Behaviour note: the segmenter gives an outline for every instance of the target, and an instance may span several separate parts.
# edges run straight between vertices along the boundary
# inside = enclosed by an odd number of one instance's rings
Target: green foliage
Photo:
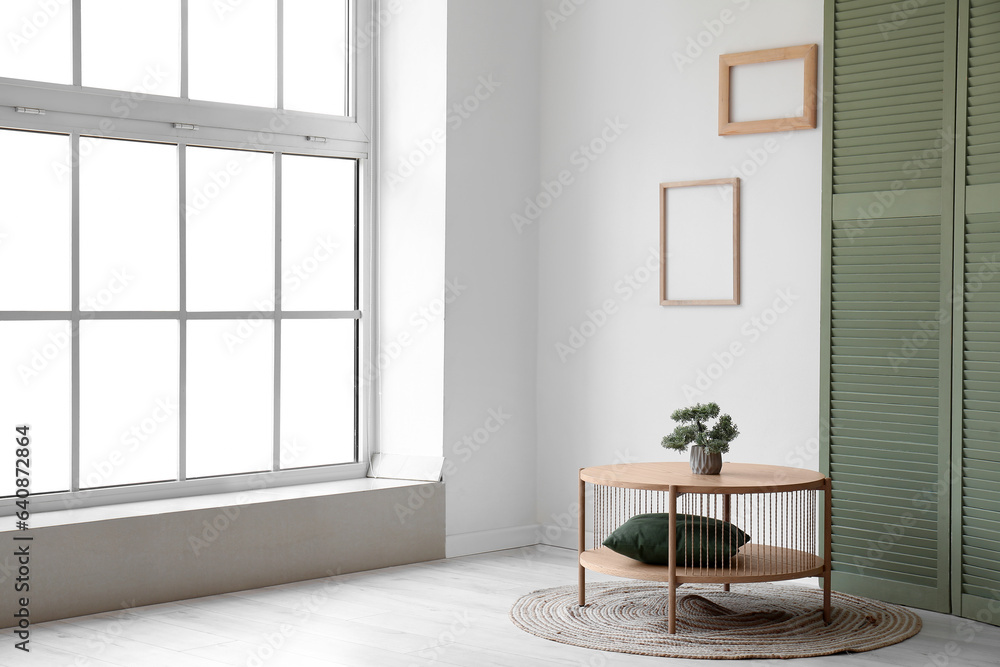
[[[680,423],[671,434],[663,437],[661,443],[663,447],[684,452],[690,444],[705,446],[710,453],[725,453],[729,451],[729,444],[739,435],[739,431],[729,414],[719,415],[720,409],[717,403],[699,404],[692,407],[675,410],[670,417],[675,421]],[[708,429],[707,422],[718,417],[714,426]]]

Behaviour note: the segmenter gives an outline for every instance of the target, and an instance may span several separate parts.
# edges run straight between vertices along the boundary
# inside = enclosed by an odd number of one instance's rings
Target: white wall
[[[538,520],[546,526],[546,541],[571,545],[577,468],[623,460],[686,460],[686,456],[660,448],[660,438],[672,429],[671,410],[700,401],[717,401],[743,431],[727,460],[817,467],[821,130],[728,137],[717,137],[717,75],[719,54],[822,42],[822,0],[545,0],[546,18],[542,28],[541,177],[551,182],[564,169],[573,180],[544,212],[539,223],[538,376]],[[735,176],[742,177],[742,305],[737,307],[660,307],[654,249],[658,246],[658,182]],[[621,125],[605,135],[616,138],[595,161],[581,156],[580,147],[599,137],[609,123]],[[571,330],[588,321],[588,311],[601,323],[592,337],[571,340]],[[762,105],[770,93],[755,88],[743,102]],[[790,294],[791,305],[780,315],[771,309],[781,294]],[[701,373],[706,373],[702,393],[685,395],[685,384],[696,388]],[[732,343],[742,343],[742,356],[724,358]],[[597,312],[607,300],[614,312],[606,317]],[[559,357],[558,342],[575,350]]]
[[[822,0],[448,0],[385,1],[383,7],[397,7],[383,29],[381,182],[382,266],[382,451],[446,455],[448,554],[545,541],[572,545],[576,468],[622,460],[685,460],[659,447],[673,409],[698,401],[717,400],[743,429],[728,459],[817,467],[821,130],[724,138],[717,136],[717,64],[719,54],[821,41]],[[657,289],[658,182],[740,175],[743,185],[743,304],[738,307],[661,308]],[[741,85],[736,92],[740,110],[765,105],[774,93]],[[573,336],[590,317],[601,324],[590,338]],[[736,342],[744,353],[730,360],[725,353]],[[593,142],[594,161],[580,148]],[[445,327],[438,307],[447,299]]]
[[[380,372],[380,451],[396,454],[442,455],[443,415],[445,191],[447,4],[438,0],[382,0],[377,22],[362,34],[375,35],[380,42],[379,198],[380,256],[380,342],[377,365]],[[376,375],[369,368],[365,377]]]
[[[458,285],[460,293],[448,307],[445,340],[445,424],[448,554],[452,555],[536,543],[535,510],[537,283],[537,235],[517,233],[508,217],[538,185],[540,17],[539,0],[449,0],[448,5],[448,120],[446,276]]]

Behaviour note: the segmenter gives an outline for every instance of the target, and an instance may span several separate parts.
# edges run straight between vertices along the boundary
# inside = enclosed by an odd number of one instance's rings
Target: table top
[[[719,475],[696,475],[692,473],[688,461],[678,462],[660,462],[617,464],[584,468],[580,470],[580,479],[598,485],[651,490],[667,491],[672,487],[676,487],[678,492],[725,493],[753,493],[823,488],[827,479],[819,472],[804,469],[769,465],[725,462]]]

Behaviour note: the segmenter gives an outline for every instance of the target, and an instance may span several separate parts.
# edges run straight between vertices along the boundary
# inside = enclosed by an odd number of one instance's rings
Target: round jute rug
[[[577,606],[577,586],[566,586],[535,591],[520,598],[509,612],[513,623],[524,631],[546,639],[592,649],[662,657],[717,659],[779,659],[821,656],[844,652],[864,652],[898,643],[920,632],[921,620],[914,612],[898,606],[834,592],[831,625],[822,622],[822,590],[804,587],[769,584],[734,584],[730,593],[715,585],[684,585],[677,590],[677,633],[667,634],[668,597],[666,585],[646,582],[604,582],[587,584],[587,607]]]

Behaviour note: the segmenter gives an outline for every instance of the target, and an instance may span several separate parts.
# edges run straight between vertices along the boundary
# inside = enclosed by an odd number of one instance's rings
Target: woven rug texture
[[[832,623],[824,624],[822,590],[805,587],[773,584],[733,584],[729,593],[717,585],[687,584],[677,590],[677,634],[668,634],[668,588],[663,584],[640,582],[604,582],[587,584],[587,606],[577,606],[577,586],[566,586],[535,591],[520,598],[509,612],[513,623],[522,630],[545,639],[598,650],[662,657],[720,659],[782,659],[820,656],[846,652],[864,652],[895,644],[917,634],[921,628],[921,619],[908,608],[834,592],[832,598]]]

